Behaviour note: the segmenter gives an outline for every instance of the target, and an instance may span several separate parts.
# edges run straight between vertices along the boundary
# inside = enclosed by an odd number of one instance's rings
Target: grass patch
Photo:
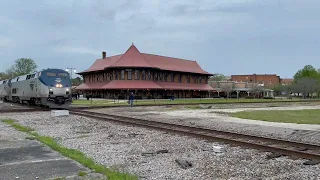
[[[260,120],[272,122],[290,123],[305,124],[320,124],[320,110],[318,109],[308,109],[304,110],[269,110],[249,111],[243,111],[229,114],[233,117],[236,117],[246,119]]]
[[[81,171],[77,174],[82,177],[87,175],[87,173],[83,171]]]
[[[33,131],[35,130],[29,127],[22,126],[14,122],[14,120],[4,120],[2,121],[10,125],[16,129],[23,132],[29,133],[29,134]]]
[[[77,161],[83,165],[95,171],[95,172],[104,174],[109,180],[134,180],[139,179],[135,176],[130,174],[113,171],[99,164],[96,164],[93,159],[90,158],[80,151],[74,149],[70,149],[62,146],[57,143],[54,139],[48,136],[42,136],[37,133],[31,128],[22,126],[16,123],[12,120],[1,120],[4,122],[10,125],[16,129],[20,131],[28,133],[29,135],[33,135],[34,138],[50,147],[52,149],[61,153],[62,155],[70,158]]]

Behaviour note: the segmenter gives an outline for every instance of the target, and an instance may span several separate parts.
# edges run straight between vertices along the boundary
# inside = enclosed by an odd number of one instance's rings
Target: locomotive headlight
[[[51,87],[49,90],[49,94],[53,94],[53,89]]]
[[[69,92],[69,88],[67,88],[66,91]]]
[[[57,89],[58,88],[62,88],[63,87],[62,84],[56,84]]]

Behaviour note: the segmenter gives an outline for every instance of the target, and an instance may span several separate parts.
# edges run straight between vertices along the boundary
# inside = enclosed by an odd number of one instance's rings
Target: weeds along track
[[[91,112],[87,111],[74,109],[69,112],[72,114],[102,120],[110,121],[149,128],[191,136],[212,141],[217,141],[231,144],[232,145],[255,149],[266,151],[274,153],[274,157],[278,157],[283,155],[288,156],[302,158],[307,159],[311,161],[315,164],[320,163],[320,144],[310,144],[279,139],[249,135],[231,132],[210,129],[199,127],[190,126],[168,123],[142,119],[108,114],[102,113]]]

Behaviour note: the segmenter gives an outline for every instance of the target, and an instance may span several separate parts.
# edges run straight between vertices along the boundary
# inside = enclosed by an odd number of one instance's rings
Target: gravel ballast
[[[29,113],[1,114],[0,118],[9,118],[17,120],[21,125],[32,127],[41,134],[53,137],[61,144],[69,148],[74,148],[80,150],[100,163],[113,168],[138,175],[140,179],[249,179],[314,179],[319,178],[320,165],[309,166],[301,165],[305,160],[292,160],[285,157],[269,160],[264,159],[268,153],[255,150],[232,147],[228,145],[209,142],[202,140],[139,127],[128,126],[71,115],[67,117],[51,117],[49,112],[38,112],[36,113]],[[186,160],[192,163],[192,167],[184,169],[179,166],[176,161],[177,160]],[[223,146],[222,153],[214,153],[214,146]],[[130,110],[143,111],[135,107]],[[124,108],[121,115],[128,111]],[[168,152],[164,151],[156,153],[160,150],[168,150]]]
[[[176,107],[137,107],[131,108],[129,107],[117,108],[92,109],[88,111],[119,115],[157,121],[168,122],[185,125],[210,128],[218,130],[229,131],[261,136],[285,139],[288,140],[305,142],[309,143],[320,144],[320,125],[285,123],[279,123],[253,120],[249,120],[231,117],[228,116],[228,113],[248,110],[290,110],[313,109],[320,109],[320,105],[306,106],[308,105],[299,106],[295,105],[282,107],[264,107],[266,106],[251,108],[245,105],[237,105],[232,108],[218,107],[212,107],[209,109],[182,109],[176,110]]]

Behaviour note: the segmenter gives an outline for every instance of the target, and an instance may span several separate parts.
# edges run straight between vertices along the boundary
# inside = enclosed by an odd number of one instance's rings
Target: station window
[[[146,74],[145,70],[142,70],[142,80],[146,80]]]
[[[123,70],[121,70],[121,80],[124,80],[125,75],[125,71]]]
[[[178,74],[178,82],[181,83],[182,81],[182,75],[180,74]]]
[[[159,81],[162,81],[163,77],[163,74],[161,73],[159,73]]]
[[[174,74],[172,72],[170,75],[170,81],[173,82],[174,82]]]
[[[135,70],[135,79],[138,80],[140,79],[140,74],[139,70]]]
[[[127,79],[130,80],[132,80],[132,72],[133,71],[129,70],[127,75]]]
[[[163,79],[166,83],[167,81],[167,79],[168,75],[169,74],[165,73],[163,75]]]
[[[148,80],[151,80],[151,73],[152,72],[148,71],[148,75],[147,76]]]
[[[190,75],[187,75],[187,83],[190,83]]]
[[[156,73],[154,73],[154,80],[157,81],[158,81],[158,74]]]
[[[193,75],[194,83],[197,83],[197,79],[195,75],[194,77]]]

